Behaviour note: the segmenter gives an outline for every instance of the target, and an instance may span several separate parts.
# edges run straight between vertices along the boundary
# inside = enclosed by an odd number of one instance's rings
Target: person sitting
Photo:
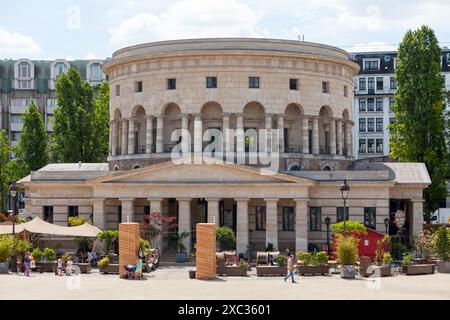
[[[72,272],[73,268],[73,262],[71,258],[69,258],[67,262],[66,273],[67,276],[70,276]]]

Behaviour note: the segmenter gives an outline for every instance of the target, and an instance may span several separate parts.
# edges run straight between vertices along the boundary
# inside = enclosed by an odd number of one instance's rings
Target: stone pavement
[[[0,300],[15,299],[54,299],[58,300],[97,299],[166,299],[181,300],[202,299],[206,300],[231,299],[235,300],[246,299],[294,299],[400,299],[404,300],[425,299],[450,299],[450,274],[442,274],[411,276],[401,275],[387,278],[369,279],[344,280],[338,275],[311,277],[296,277],[298,284],[285,283],[281,277],[262,278],[256,276],[255,271],[250,272],[250,277],[221,277],[212,281],[202,281],[189,279],[188,272],[193,267],[160,267],[158,270],[145,274],[145,280],[139,281],[119,279],[118,275],[107,275],[99,274],[97,270],[93,270],[91,274],[82,274],[81,276],[59,277],[51,273],[39,274],[34,272],[30,278],[20,275],[0,275]]]

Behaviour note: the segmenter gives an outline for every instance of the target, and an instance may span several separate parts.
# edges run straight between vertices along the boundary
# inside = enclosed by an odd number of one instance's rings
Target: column
[[[134,220],[134,198],[122,198],[118,200],[120,200],[122,204],[122,223],[132,222],[136,222]]]
[[[112,134],[111,143],[111,155],[113,156],[117,156],[118,138],[118,123],[115,121],[114,120],[111,124],[111,130]]]
[[[162,199],[160,198],[150,198],[148,199],[150,206],[150,213],[157,212],[159,212],[162,217]],[[165,248],[162,247],[162,235],[161,233],[154,239],[154,243],[151,245],[161,250]],[[159,231],[163,232],[167,231],[163,229]],[[164,228],[167,226],[163,225],[160,227]]]
[[[278,114],[277,121],[277,126],[279,133],[279,152],[285,153],[285,146],[284,127],[284,114]]]
[[[279,199],[265,199],[266,203],[266,247],[270,243],[272,243],[274,247],[274,250],[278,250],[278,218],[277,203]]]
[[[236,237],[236,245],[237,253],[247,253],[247,247],[249,243],[249,230],[248,209],[248,205],[249,199],[236,199],[237,206]]]
[[[330,119],[329,126],[330,133],[329,137],[330,141],[330,154],[332,155],[336,155],[336,120],[334,119]]]
[[[313,128],[312,137],[312,153],[315,155],[319,155],[320,151],[319,146],[319,118],[317,117],[313,117],[313,121],[312,123],[313,125],[312,130]]]
[[[338,120],[337,123],[337,154],[339,155],[343,155],[343,146],[342,135],[343,125],[342,120]]]
[[[230,116],[228,113],[224,113],[223,116],[223,124],[222,128],[223,140],[223,151],[226,152],[230,152],[231,150],[231,145],[229,137],[228,131],[230,127]]]
[[[266,138],[266,143],[265,150],[269,151],[273,150],[271,149],[272,143],[272,138],[271,134],[272,130],[272,115],[270,114],[266,114],[265,116],[265,120]],[[259,150],[259,146],[257,147],[258,149],[256,150]],[[258,135],[259,137],[259,132]],[[259,140],[258,143],[259,145]]]
[[[346,156],[348,157],[352,157],[351,140],[351,133],[352,125],[350,122],[346,122],[345,125],[345,140]]]
[[[181,199],[177,199],[179,204],[179,208],[178,229],[178,233],[180,234],[185,231],[190,232],[189,236],[184,239],[183,243],[186,249],[186,251],[189,257],[191,250],[191,234],[192,230],[191,225],[191,199],[187,198],[179,198]]]
[[[181,115],[182,119],[182,149],[183,153],[188,153],[190,150],[190,144],[191,144],[189,132],[189,125],[188,127],[189,119],[189,114],[183,114]]]
[[[151,154],[152,153],[153,141],[153,116],[148,116],[146,122],[147,120],[146,129],[146,152],[147,154]]]
[[[121,151],[121,155],[127,155],[128,153],[128,120],[124,119],[122,121],[122,142]]]
[[[308,229],[307,216],[308,214],[307,199],[295,199],[296,204],[295,215],[295,232],[296,246],[295,251],[308,251]]]
[[[128,131],[128,154],[131,155],[135,153],[135,143],[136,145],[135,136],[135,120],[134,118],[130,118],[129,120]]]
[[[102,230],[106,229],[105,208],[105,199],[103,198],[94,198],[93,201],[93,225],[97,227]]]
[[[241,153],[244,152],[244,125],[243,114],[236,114],[236,151]]]
[[[420,231],[423,231],[423,221],[424,223],[423,214],[423,206],[424,200],[420,199],[411,199],[412,205],[412,214],[411,219],[412,217],[412,223],[410,231],[412,236],[416,236]]]
[[[302,153],[304,154],[308,154],[310,153],[309,144],[309,117],[303,117],[302,120]]]
[[[156,140],[156,153],[163,153],[163,116],[161,115],[157,116]]]
[[[220,226],[219,204],[220,199],[216,198],[207,198],[206,200],[208,203],[208,223],[214,223],[217,225],[215,226]]]
[[[194,151],[197,155],[202,153],[203,145],[203,130],[201,116],[200,114],[196,114],[194,117]]]

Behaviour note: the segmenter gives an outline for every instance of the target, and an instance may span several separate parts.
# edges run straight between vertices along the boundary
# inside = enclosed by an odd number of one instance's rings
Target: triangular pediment
[[[118,172],[106,177],[99,178],[91,181],[98,183],[153,183],[158,184],[167,183],[171,184],[182,183],[190,183],[194,184],[205,183],[228,183],[232,184],[239,183],[300,183],[307,185],[315,185],[314,181],[279,173],[270,173],[266,170],[261,170],[258,168],[233,164],[212,163],[194,164],[177,164],[169,161],[143,168],[122,172]]]

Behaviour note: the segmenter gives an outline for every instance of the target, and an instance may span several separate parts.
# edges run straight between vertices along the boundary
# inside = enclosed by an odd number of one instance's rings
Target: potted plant
[[[310,274],[314,275],[319,274],[324,275],[329,273],[329,267],[327,263],[329,258],[328,254],[324,250],[319,252],[312,252],[314,253],[306,252],[298,252],[297,255],[298,263],[297,267],[297,271],[299,275]]]
[[[7,235],[0,235],[0,274],[7,274],[9,273],[9,269],[8,262],[11,255],[13,254],[14,250],[14,241],[12,237]]]
[[[412,265],[411,263],[412,257],[411,253],[408,252],[404,254],[402,261],[402,272],[407,275],[429,274],[433,274],[435,270],[435,265],[430,264]]]
[[[385,276],[392,276],[390,264],[392,262],[392,258],[390,254],[386,253],[389,242],[389,236],[385,236],[382,240],[378,240],[377,242],[377,246],[375,252],[375,261],[376,265],[371,268],[376,271],[374,273],[382,277]],[[390,258],[390,262],[386,264],[385,257],[388,259]]]
[[[286,260],[284,256],[279,254],[276,255],[272,253],[273,258],[275,255],[275,259],[276,265],[257,265],[256,270],[257,268],[257,276],[277,276],[286,275],[287,271]],[[271,253],[268,254],[271,255]]]
[[[266,252],[273,252],[274,250],[274,245],[272,243],[268,243],[265,249]]]
[[[355,277],[356,271],[354,266],[357,258],[358,254],[359,239],[351,236],[345,236],[341,234],[338,234],[336,244],[336,253],[338,261],[341,265],[341,277],[345,279],[354,279]]]
[[[97,236],[103,241],[104,256],[108,256],[113,242],[118,240],[118,235],[119,237],[118,230],[106,230],[102,232]]]
[[[236,237],[234,232],[230,227],[224,226],[222,227],[217,228],[216,233],[216,238],[219,249],[218,251],[221,251],[230,250],[234,248],[236,241]]]
[[[177,251],[176,256],[176,262],[178,263],[182,263],[187,262],[187,256],[186,249],[183,243],[186,238],[190,236],[190,232],[186,231],[184,231],[180,233],[173,233],[172,236],[176,242],[175,245]]]
[[[434,236],[432,232],[428,230],[426,230],[419,232],[414,238],[414,248],[418,254],[420,258],[428,260],[430,260],[431,257],[433,253],[433,249]]]
[[[438,261],[437,268],[439,273],[450,273],[450,229],[448,229],[444,226],[440,226],[435,235],[433,249],[434,249],[434,253],[438,256],[441,261]]]

